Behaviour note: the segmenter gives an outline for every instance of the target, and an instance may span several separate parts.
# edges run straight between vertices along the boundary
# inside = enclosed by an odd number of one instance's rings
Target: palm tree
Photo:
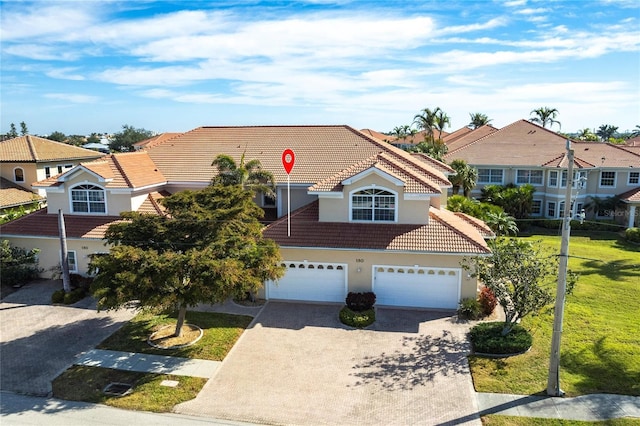
[[[398,126],[394,128],[391,134],[397,138],[397,140],[402,141],[402,143],[406,143],[406,139],[411,135],[412,130],[409,125],[401,125],[403,126]]]
[[[451,162],[450,166],[456,171],[456,175],[452,176],[449,180],[451,181],[453,188],[453,195],[458,195],[460,188],[462,188],[465,197],[469,197],[470,192],[476,185],[478,176],[477,169],[468,165],[464,160],[456,159]]]
[[[501,212],[488,212],[484,220],[487,225],[494,231],[497,236],[510,235],[517,235],[519,230],[514,217],[512,217],[503,211]]]
[[[579,129],[577,136],[579,140],[588,141],[597,141],[597,137],[589,128]]]
[[[602,141],[606,142],[607,141],[614,136],[618,129],[618,127],[616,126],[604,124],[600,126],[596,132],[596,135],[600,137]]]
[[[474,128],[472,129],[476,129],[484,125],[490,124],[489,123],[493,120],[488,118],[489,117],[485,114],[479,113],[470,113],[471,122],[470,122],[468,126]]]
[[[435,116],[435,118],[434,123],[439,132],[438,140],[441,140],[442,131],[443,131],[445,127],[450,127],[450,119],[448,115],[438,108],[438,110],[439,110]]]
[[[468,198],[471,192],[476,185],[478,178],[478,170],[474,167],[468,166],[468,167],[462,181],[463,195]]]
[[[632,130],[630,134],[630,138],[632,138],[640,136],[640,125],[636,125],[634,130]]]
[[[558,124],[561,128],[561,123],[555,119],[559,113],[556,108],[541,107],[533,110],[529,113],[537,116],[530,118],[530,121],[542,125],[545,129],[548,123],[550,128],[555,124]]]
[[[245,163],[245,153],[242,153],[239,166],[233,158],[225,154],[219,154],[211,164],[218,169],[218,175],[211,179],[211,184],[234,185],[240,185],[245,189],[251,190],[253,193],[261,192],[270,197],[275,197],[275,179],[272,173],[262,169],[260,161],[255,159]]]
[[[425,136],[425,140],[429,139],[433,139],[433,129],[436,123],[436,115],[442,110],[437,106],[433,111],[428,108],[423,109],[420,114],[415,115],[413,122],[418,128],[426,132]]]
[[[432,137],[430,140],[422,142],[409,148],[408,151],[413,152],[423,153],[437,160],[442,162],[445,154],[447,153],[448,149],[446,144],[440,140],[435,140],[434,141]]]

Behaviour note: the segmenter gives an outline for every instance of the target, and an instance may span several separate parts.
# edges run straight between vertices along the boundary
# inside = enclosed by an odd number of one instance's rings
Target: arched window
[[[94,185],[86,184],[78,185],[71,189],[72,209],[73,213],[106,213],[106,204],[105,191],[101,188]]]
[[[374,188],[370,188],[353,192],[351,198],[352,205],[351,214],[351,219],[355,221],[383,221],[392,222],[396,220],[396,214],[397,198],[395,194],[386,190]]]
[[[14,171],[14,181],[17,182],[23,182],[25,181],[24,174],[24,170],[21,168],[15,168]]]

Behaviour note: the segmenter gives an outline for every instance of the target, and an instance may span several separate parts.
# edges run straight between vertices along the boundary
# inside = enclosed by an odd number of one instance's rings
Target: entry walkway
[[[211,378],[222,362],[216,361],[184,358],[136,353],[94,349],[88,351],[80,356],[75,362],[76,365],[109,368],[129,371],[186,376],[205,378]]]
[[[480,415],[494,414],[516,416],[588,421],[598,421],[624,417],[631,417],[640,418],[640,397],[608,394],[591,394],[571,398],[567,397],[553,397],[529,395],[521,395],[486,393],[477,393]]]

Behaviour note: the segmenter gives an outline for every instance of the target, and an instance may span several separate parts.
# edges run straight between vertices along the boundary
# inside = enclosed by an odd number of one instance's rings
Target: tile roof
[[[360,132],[368,136],[369,137],[377,139],[384,142],[393,143],[397,143],[398,141],[397,137],[392,135],[387,135],[383,133],[374,130],[368,129],[361,129]]]
[[[447,146],[449,151],[453,151],[479,139],[497,131],[498,129],[490,125],[484,125],[475,129],[471,129],[467,127],[462,128],[457,131],[452,133],[445,138],[444,141]]]
[[[105,154],[63,143],[53,141],[43,138],[35,136],[25,135],[0,142],[0,162],[48,162],[52,161],[94,159],[102,156]]]
[[[345,180],[371,168],[374,168],[390,175],[398,179],[404,183],[404,193],[410,193],[435,194],[440,195],[442,191],[442,186],[450,186],[450,183],[442,173],[432,168],[427,164],[413,160],[412,156],[404,156],[396,155],[397,153],[386,152],[374,155],[316,184],[309,188],[309,192],[333,192],[342,191],[342,182]]]
[[[437,160],[423,153],[411,153],[411,156],[425,162],[438,170],[446,175],[451,174],[456,174],[455,170],[445,163]]]
[[[266,238],[272,239],[283,247],[327,248],[344,249],[364,249],[394,251],[410,251],[438,253],[483,254],[490,252],[483,238],[475,228],[457,217],[452,212],[430,208],[430,219],[427,225],[326,222],[319,222],[318,217],[319,201],[315,201],[291,213],[291,236],[287,236],[287,216],[282,217],[268,226],[263,233]]]
[[[619,196],[622,201],[630,203],[636,203],[640,202],[640,187],[639,187],[632,189],[621,194]]]
[[[445,156],[445,160],[462,159],[468,163],[474,165],[519,166],[542,166],[562,159],[566,151],[566,137],[526,120],[519,120],[503,128],[456,149],[450,150]],[[578,167],[640,167],[640,156],[623,147],[607,143],[575,141],[572,144]]]
[[[496,236],[492,229],[482,220],[464,213],[460,212],[453,212],[458,217],[471,225],[486,239],[495,238]]]
[[[82,163],[74,168],[60,175],[54,176],[33,185],[40,188],[60,185],[64,181],[65,177],[72,175],[81,167],[92,172],[101,177],[109,180],[104,186],[107,188],[138,188],[166,183],[166,179],[153,162],[146,151],[138,151],[129,153],[111,154],[100,159],[90,162]]]
[[[42,209],[35,212],[4,224],[0,226],[0,235],[8,236],[59,237],[58,224],[58,214],[48,214],[46,209]],[[109,225],[122,220],[119,216],[91,216],[65,215],[65,227],[68,238],[77,238],[102,239]]]
[[[137,142],[133,144],[137,149],[147,146],[151,146],[155,144],[161,143],[165,141],[173,138],[182,134],[182,133],[173,132],[173,133],[169,132],[165,132],[154,136],[150,138]]]
[[[15,207],[22,205],[29,204],[35,201],[41,201],[45,199],[39,195],[20,186],[4,178],[0,178],[0,209],[3,209]]]
[[[165,191],[161,191],[159,192],[153,192],[149,193],[147,197],[140,207],[138,208],[137,212],[142,213],[160,215],[166,215],[166,208],[158,201],[171,194]]]
[[[345,125],[308,126],[251,126],[229,127],[200,127],[168,140],[144,148],[170,182],[182,181],[208,183],[217,171],[210,165],[218,154],[228,154],[238,162],[244,152],[247,159],[259,159],[264,169],[273,173],[277,183],[287,183],[287,176],[281,162],[282,152],[289,147],[295,154],[295,164],[290,176],[292,183],[312,185],[381,152],[405,152],[387,143],[382,142]]]

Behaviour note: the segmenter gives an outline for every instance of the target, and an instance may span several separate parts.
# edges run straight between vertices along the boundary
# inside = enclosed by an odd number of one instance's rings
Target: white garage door
[[[437,268],[376,265],[374,269],[374,277],[373,290],[377,297],[376,303],[382,305],[452,309],[457,309],[460,296],[461,269],[452,268]]]
[[[267,287],[267,299],[280,299],[310,301],[344,302],[346,295],[346,264],[308,262],[283,262],[287,269],[284,277],[276,282],[268,282]]]

